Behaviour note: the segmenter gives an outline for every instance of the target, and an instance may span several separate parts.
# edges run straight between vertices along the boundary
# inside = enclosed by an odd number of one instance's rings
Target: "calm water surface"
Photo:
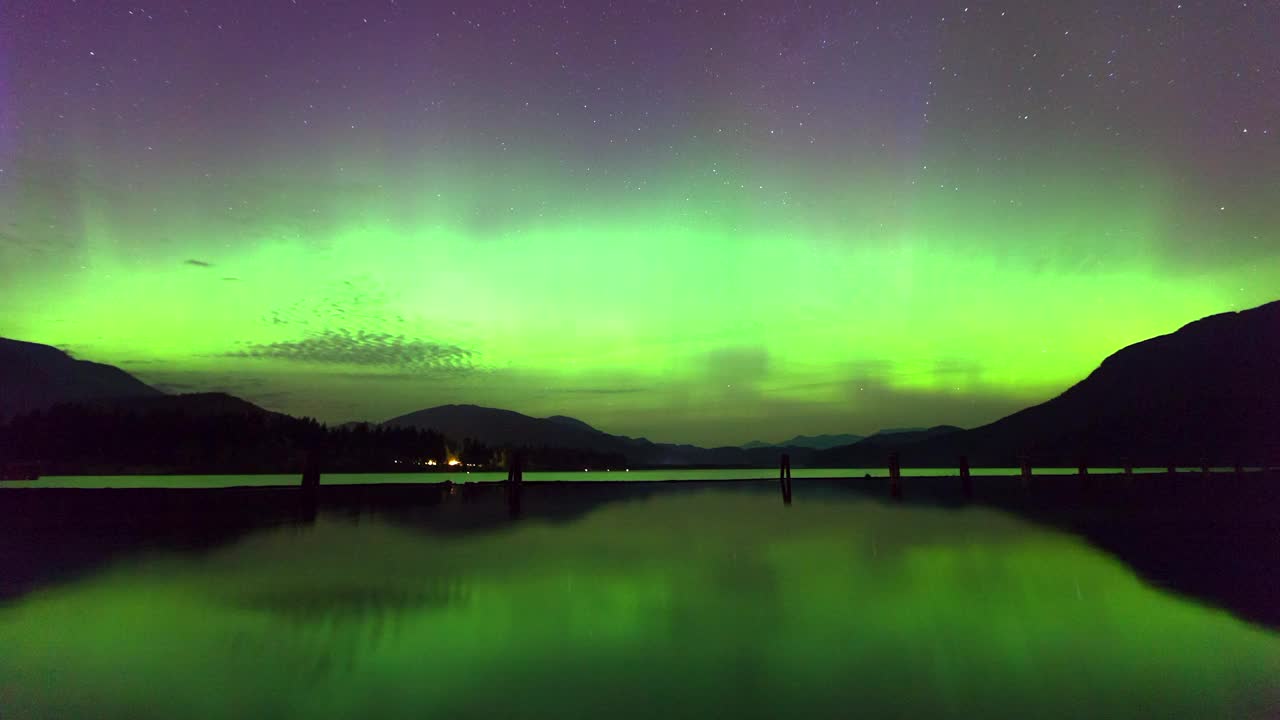
[[[533,519],[447,533],[412,515],[321,515],[312,523],[260,529],[202,551],[153,550],[125,556],[62,584],[48,585],[0,605],[0,716],[6,718],[454,718],[531,717],[1266,718],[1280,710],[1280,635],[1143,583],[1122,563],[1077,539],[992,510],[909,507],[841,497],[783,507],[774,494],[710,490],[604,504],[560,523]]]
[[[135,488],[139,487],[196,488],[247,486],[291,486],[300,483],[300,473],[271,475],[179,475],[49,476],[34,482],[0,483],[0,487]],[[524,476],[527,481],[595,481],[604,482],[627,481],[710,480],[762,479],[777,478],[777,468],[756,469],[739,468],[735,469],[701,469],[693,470],[667,469],[624,471],[526,472]],[[453,472],[449,473],[372,473],[350,474],[330,473],[322,476],[322,484],[436,483],[451,479],[455,482],[495,482],[505,480],[506,472]],[[793,471],[794,478],[888,477],[887,468],[805,469],[798,468]],[[909,476],[932,477],[954,476],[958,471],[950,468],[912,468],[903,470]],[[1018,476],[1019,468],[973,468],[973,474],[981,476]],[[1035,468],[1035,475],[1075,475],[1077,468]],[[1121,468],[1089,468],[1094,474],[1121,473]],[[1136,473],[1165,473],[1166,468],[1137,468]],[[1199,473],[1201,468],[1181,468],[1182,472]],[[1216,468],[1224,473],[1232,468]]]

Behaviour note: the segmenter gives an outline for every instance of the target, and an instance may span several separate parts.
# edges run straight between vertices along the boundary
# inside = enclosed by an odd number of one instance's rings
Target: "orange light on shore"
[[[460,460],[456,458],[451,458],[447,461],[447,465],[452,466],[457,466],[462,464]]]

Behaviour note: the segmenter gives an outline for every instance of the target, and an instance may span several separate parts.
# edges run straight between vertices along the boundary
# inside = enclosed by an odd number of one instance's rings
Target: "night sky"
[[[1280,298],[1280,4],[1273,2],[668,2],[321,2],[317,0],[169,0],[142,5],[104,0],[5,0],[0,7],[0,335],[56,345],[82,358],[111,362],[168,391],[227,390],[270,408],[332,421],[379,419],[446,402],[473,402],[537,415],[570,414],[611,432],[709,444],[908,425],[978,424],[1058,393],[1118,348],[1208,315]]]

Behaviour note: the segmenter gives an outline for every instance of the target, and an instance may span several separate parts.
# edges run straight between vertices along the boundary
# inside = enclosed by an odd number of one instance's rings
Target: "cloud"
[[[724,398],[741,398],[748,396],[759,398],[762,384],[769,379],[772,368],[770,354],[765,348],[752,346],[731,346],[710,350],[703,358],[703,376],[700,382],[701,386]]]
[[[708,373],[718,379],[727,379],[740,382],[752,382],[762,379],[768,375],[770,368],[770,357],[768,351],[762,347],[728,347],[711,350],[707,354],[705,360]]]
[[[455,345],[385,333],[340,329],[323,331],[300,340],[250,344],[242,349],[226,353],[226,357],[282,360],[307,363],[396,368],[403,370],[465,372],[476,369],[476,354],[472,350]]]
[[[196,259],[186,259],[183,264],[193,266],[205,268],[213,267],[213,264],[208,262]]]
[[[364,327],[379,327],[394,323],[403,323],[403,318],[389,311],[389,299],[373,280],[366,278],[356,278],[332,284],[325,288],[322,295],[298,300],[289,305],[276,308],[268,312],[263,318],[266,323],[279,326],[295,326],[326,327],[338,324],[358,324]]]

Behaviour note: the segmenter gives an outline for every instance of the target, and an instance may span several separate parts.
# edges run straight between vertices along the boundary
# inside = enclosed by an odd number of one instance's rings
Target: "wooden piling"
[[[305,489],[310,490],[314,490],[318,489],[320,482],[320,475],[319,460],[316,453],[313,452],[308,454],[305,462],[301,480],[301,486]]]
[[[1032,469],[1029,456],[1025,455],[1021,455],[1019,458],[1022,484],[1024,488],[1029,488],[1032,477]]]
[[[306,525],[313,524],[318,516],[320,476],[320,464],[319,453],[315,450],[308,452],[305,461],[301,481],[299,500],[297,507],[299,513],[298,518],[300,523]]]
[[[784,503],[789,506],[792,501],[791,466],[791,460],[789,454],[783,453],[780,458],[780,486]]]
[[[967,499],[973,498],[973,484],[970,470],[969,461],[967,456],[961,456],[959,459],[959,471],[961,482],[963,496]]]
[[[889,459],[890,487],[891,497],[895,499],[902,499],[901,475],[900,460],[898,453],[890,453]]]
[[[513,450],[509,456],[508,471],[508,480],[506,484],[506,496],[510,518],[515,519],[519,517],[521,512],[523,469],[522,456],[517,452]]]
[[[1207,460],[1202,458],[1200,462],[1202,479],[1207,480],[1210,478],[1211,472],[1210,466]]]

